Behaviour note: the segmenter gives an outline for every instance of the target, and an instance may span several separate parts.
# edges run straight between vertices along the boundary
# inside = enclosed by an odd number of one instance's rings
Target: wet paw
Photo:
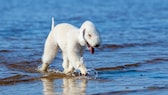
[[[80,73],[79,72],[80,76],[88,76],[88,73],[82,73],[84,74]]]

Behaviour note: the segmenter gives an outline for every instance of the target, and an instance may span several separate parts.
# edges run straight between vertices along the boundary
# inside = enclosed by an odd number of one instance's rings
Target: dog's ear
[[[82,34],[83,34],[83,38],[84,38],[86,29],[83,29]]]
[[[84,28],[85,29],[80,29],[80,36],[82,39],[85,35],[85,33],[86,29]]]
[[[80,29],[80,33],[79,38],[80,43],[83,47],[85,44],[85,42],[84,37],[86,29]]]

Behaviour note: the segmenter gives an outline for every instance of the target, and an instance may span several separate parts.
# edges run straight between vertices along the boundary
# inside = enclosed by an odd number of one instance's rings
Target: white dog
[[[42,66],[40,70],[43,71],[47,71],[47,68],[52,61],[55,57],[57,53],[59,48],[61,49],[63,58],[63,63],[62,65],[64,69],[64,73],[66,74],[69,73],[73,73],[74,69],[79,69],[81,72],[81,74],[86,75],[87,71],[87,70],[84,64],[83,63],[83,52],[86,46],[89,48],[91,53],[93,54],[94,52],[94,48],[99,46],[100,44],[100,39],[99,34],[96,29],[94,25],[91,21],[85,21],[80,28],[78,28],[70,24],[65,23],[59,24],[54,27],[54,18],[52,18],[52,24],[51,31],[48,36],[45,43],[44,51],[42,59]]]

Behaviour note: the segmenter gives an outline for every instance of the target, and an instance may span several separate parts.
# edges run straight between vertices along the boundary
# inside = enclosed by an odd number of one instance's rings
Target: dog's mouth
[[[86,44],[88,48],[89,49],[91,54],[94,54],[94,47],[91,46],[86,40],[85,38],[85,40]]]
[[[88,44],[89,45],[87,45],[89,49],[91,54],[94,54],[94,48],[92,47]]]

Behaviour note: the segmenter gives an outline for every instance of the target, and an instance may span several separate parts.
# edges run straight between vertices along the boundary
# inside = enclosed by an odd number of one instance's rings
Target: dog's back
[[[66,23],[60,23],[62,24],[58,24],[51,30],[53,31],[51,31],[54,36],[54,39],[57,43],[61,50],[65,50],[66,46],[67,48],[67,43],[69,40],[73,40],[77,39],[76,36],[77,38],[76,34],[77,36],[79,32],[78,30],[80,30],[76,27],[70,24]]]

